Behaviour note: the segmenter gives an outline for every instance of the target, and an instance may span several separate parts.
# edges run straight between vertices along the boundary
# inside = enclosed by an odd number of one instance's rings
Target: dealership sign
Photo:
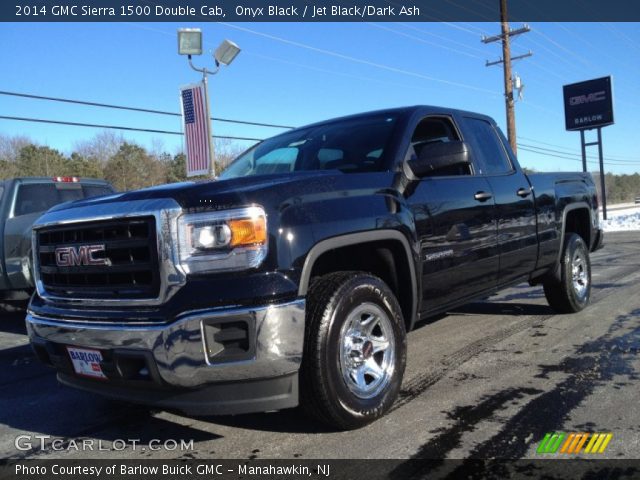
[[[611,77],[604,77],[563,86],[566,131],[590,129],[614,124],[612,89],[612,81]]]

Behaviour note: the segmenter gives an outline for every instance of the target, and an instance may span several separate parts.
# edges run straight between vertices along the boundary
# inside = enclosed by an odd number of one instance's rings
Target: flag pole
[[[206,112],[206,119],[208,127],[209,135],[208,133],[209,151],[209,176],[213,178],[215,177],[215,165],[214,161],[215,157],[214,153],[213,130],[210,109],[210,102],[208,90],[208,82],[206,69],[203,73],[203,78],[204,96]]]

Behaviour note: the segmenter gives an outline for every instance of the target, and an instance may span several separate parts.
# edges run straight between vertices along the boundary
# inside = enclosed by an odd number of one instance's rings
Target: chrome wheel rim
[[[366,399],[375,397],[388,386],[392,378],[395,366],[395,349],[394,337],[391,320],[388,315],[381,307],[372,303],[364,303],[353,309],[348,315],[341,329],[339,358],[342,377],[349,391],[359,398]]]
[[[571,264],[571,268],[572,282],[574,291],[579,298],[583,299],[586,295],[589,284],[589,278],[586,260],[582,252],[575,252]]]

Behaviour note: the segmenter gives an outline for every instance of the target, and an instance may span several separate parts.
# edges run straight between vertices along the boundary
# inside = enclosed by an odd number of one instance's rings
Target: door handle
[[[521,188],[516,191],[517,195],[523,198],[524,198],[530,195],[531,191],[531,189],[529,188]]]
[[[488,192],[480,191],[474,195],[475,200],[482,202],[492,198],[492,194]]]

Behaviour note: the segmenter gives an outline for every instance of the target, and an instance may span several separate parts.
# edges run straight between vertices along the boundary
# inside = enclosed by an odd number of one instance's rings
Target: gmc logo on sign
[[[582,95],[570,97],[569,101],[571,106],[574,106],[589,103],[600,101],[604,101],[606,99],[605,95],[605,91],[598,91],[600,92],[591,93],[587,95]]]
[[[55,255],[56,265],[60,267],[85,266],[95,265],[106,266],[110,265],[109,259],[105,258],[94,258],[95,253],[105,251],[105,245],[85,245],[83,246],[75,247],[71,246],[65,247],[59,247],[55,249]]]

